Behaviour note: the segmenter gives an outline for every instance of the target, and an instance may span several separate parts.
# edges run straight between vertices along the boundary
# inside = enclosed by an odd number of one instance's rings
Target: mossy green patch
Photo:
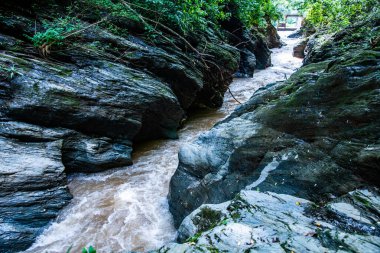
[[[208,230],[216,226],[221,220],[223,216],[221,212],[216,210],[214,210],[208,207],[203,207],[200,211],[193,219],[193,223],[197,226],[197,231],[202,232]]]

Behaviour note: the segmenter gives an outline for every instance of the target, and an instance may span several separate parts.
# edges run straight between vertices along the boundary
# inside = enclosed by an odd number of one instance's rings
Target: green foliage
[[[97,10],[100,14],[105,12],[113,18],[125,18],[139,22],[142,22],[141,17],[150,19],[164,24],[177,30],[184,32],[197,29],[202,29],[206,28],[209,22],[216,22],[227,17],[227,13],[224,13],[223,9],[225,0],[211,0],[207,1],[201,0],[143,0],[128,0],[123,2],[122,0],[117,1],[107,0],[83,0],[85,5],[93,10]],[[149,32],[155,29],[155,24],[149,23],[145,25],[145,29]],[[131,8],[127,8],[125,4],[129,5]]]
[[[58,18],[50,22],[46,21],[43,22],[43,26],[45,31],[41,32],[37,32],[33,37],[27,36],[33,43],[35,47],[40,47],[44,45],[51,45],[55,44],[58,45],[62,45],[63,41],[66,37],[68,35],[72,32],[80,28],[81,28],[80,21],[76,18],[71,17],[67,16],[63,18]]]
[[[263,26],[267,23],[280,17],[277,7],[273,4],[271,0],[177,0],[78,0],[72,2],[72,4],[67,10],[67,15],[43,23],[44,31],[38,31],[33,37],[28,37],[33,43],[35,47],[41,48],[47,45],[49,46],[54,45],[58,46],[62,45],[69,35],[81,29],[81,22],[77,17],[78,14],[91,16],[91,19],[106,20],[107,22],[101,23],[102,28],[118,35],[125,36],[128,32],[122,24],[126,21],[139,23],[145,30],[148,35],[154,38],[162,33],[163,24],[174,31],[185,35],[193,31],[204,30],[210,26],[218,26],[221,21],[229,19],[233,15],[237,16],[243,23],[248,28],[255,26]]]
[[[105,11],[114,18],[126,18],[140,22],[141,20],[140,16],[162,23],[172,28],[185,34],[190,31],[199,30],[203,30],[211,24],[218,24],[220,21],[229,19],[233,15],[237,15],[244,24],[248,27],[261,25],[265,23],[267,17],[274,20],[279,18],[280,14],[277,10],[276,6],[272,4],[272,0],[192,0],[129,0],[123,2],[130,6],[130,9],[125,7],[122,0],[83,0],[86,6],[101,13]],[[155,24],[150,23],[144,28],[149,32],[156,28]],[[236,13],[232,13],[227,6],[235,5]]]
[[[279,20],[281,16],[277,6],[270,0],[253,0],[249,1],[245,0],[234,0],[238,7],[238,13],[239,17],[247,27],[260,26],[264,26],[267,22]]]
[[[201,209],[201,211],[193,218],[193,222],[197,227],[197,231],[202,232],[208,230],[212,228],[218,224],[222,218],[222,214],[220,211],[214,210],[208,207],[205,207]]]
[[[305,14],[308,23],[317,28],[327,28],[332,31],[336,31],[366,17],[368,13],[379,8],[378,5],[378,0],[297,0],[293,1],[275,0],[285,7],[285,9],[295,9]]]
[[[96,253],[96,249],[92,246],[89,246],[87,249],[85,248],[82,249],[81,253]]]
[[[193,236],[188,238],[186,241],[186,242],[191,243],[197,243],[202,234],[202,232],[199,232],[197,233]]]
[[[73,246],[72,245],[67,249],[66,253],[70,253]]]
[[[0,66],[0,80],[4,79],[9,81],[16,77],[16,75],[21,75],[23,74],[19,72],[14,65],[8,65],[1,63]]]

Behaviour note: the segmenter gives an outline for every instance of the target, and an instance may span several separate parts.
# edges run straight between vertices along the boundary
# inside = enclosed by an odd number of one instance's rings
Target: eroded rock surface
[[[271,52],[270,50],[264,34],[266,32],[260,32],[254,29],[250,31],[244,27],[242,23],[235,17],[233,17],[227,21],[223,22],[222,26],[227,30],[228,39],[232,45],[239,49],[240,53],[240,57],[239,68],[235,76],[240,77],[251,77],[254,73],[255,69],[264,69],[267,67],[271,66],[271,57],[270,59]]]
[[[293,56],[299,58],[304,58],[305,56],[305,51],[307,44],[308,40],[306,39],[305,39],[301,41],[295,46],[294,45],[293,52]]]
[[[6,138],[0,136],[0,234],[0,252],[12,252],[24,250],[31,244],[36,236],[40,233],[42,228],[48,224],[52,218],[55,218],[59,210],[67,204],[71,198],[67,185],[66,175],[64,171],[64,167],[61,161],[61,149],[62,141],[26,142],[22,142],[14,139]],[[47,136],[43,139],[47,140],[50,136]]]
[[[305,60],[307,64],[285,81],[269,85],[255,93],[248,102],[239,107],[231,116],[219,123],[210,131],[202,135],[194,142],[182,148],[179,155],[179,166],[171,181],[169,201],[177,227],[187,215],[204,203],[219,203],[231,199],[243,188],[264,190],[284,194],[288,194],[316,201],[324,200],[347,193],[359,187],[369,185],[379,186],[379,165],[380,95],[380,46],[377,40],[369,39],[379,37],[379,17],[337,33],[326,40],[319,40],[311,47]]]
[[[43,21],[54,20],[53,13],[63,18],[71,1],[49,1],[36,5],[36,1],[1,1],[0,6],[0,136],[1,140],[0,151],[0,173],[2,182],[1,189],[0,252],[11,252],[26,249],[49,221],[55,218],[59,210],[68,203],[70,196],[66,186],[66,172],[82,172],[89,173],[131,164],[132,144],[136,142],[159,138],[177,138],[177,130],[186,117],[186,111],[192,108],[216,108],[222,105],[224,95],[239,64],[240,55],[238,49],[212,29],[188,36],[190,47],[180,38],[171,33],[156,37],[153,43],[147,35],[142,24],[120,20],[111,24],[125,29],[128,33],[117,33],[103,26],[94,26],[65,40],[64,46],[53,45],[48,51],[37,50],[26,36],[34,36],[36,31],[44,31]],[[261,62],[268,61],[268,51],[264,51],[264,59],[259,55],[264,44],[253,39],[255,35],[250,33],[246,39],[251,41],[249,51],[253,59],[252,68],[266,66]],[[78,21],[84,27],[99,20],[96,11],[89,9]]]
[[[158,252],[224,252],[305,252],[380,252],[379,202],[380,196],[377,189],[365,189],[354,191],[327,204],[319,205],[304,199],[288,195],[269,192],[261,192],[253,190],[243,190],[231,201],[213,205],[209,204],[203,205],[186,217],[179,228],[179,240],[187,243],[179,244],[173,243],[161,248]]]

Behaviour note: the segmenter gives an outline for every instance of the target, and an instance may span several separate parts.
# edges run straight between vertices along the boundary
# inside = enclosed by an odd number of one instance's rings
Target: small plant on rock
[[[17,75],[22,75],[21,73],[17,71],[16,67],[13,65],[6,65],[0,64],[0,80],[6,80],[10,81],[11,80]]]
[[[96,249],[92,246],[87,247],[89,248],[83,248],[81,252],[82,253],[96,253]]]
[[[41,53],[44,55],[50,54],[50,47],[53,45],[61,46],[66,38],[76,31],[82,28],[79,19],[72,17],[68,16],[63,18],[58,18],[50,22],[46,21],[42,23],[45,31],[40,32],[36,32],[33,37],[27,36],[32,42],[34,46],[40,49]]]

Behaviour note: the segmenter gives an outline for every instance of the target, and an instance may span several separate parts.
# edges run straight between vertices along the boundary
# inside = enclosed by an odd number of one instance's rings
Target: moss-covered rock
[[[315,35],[321,40],[311,39],[315,43],[305,60],[305,65],[286,81],[270,85],[257,91],[248,102],[237,108],[234,113],[192,143],[183,147],[179,155],[180,160],[178,168],[171,181],[169,203],[177,225],[196,208],[205,203],[218,203],[231,199],[243,188],[265,190],[293,195],[317,201],[329,199],[334,196],[339,196],[364,185],[380,186],[379,175],[380,162],[378,154],[380,122],[380,67],[379,46],[370,39],[378,35],[380,22],[375,16],[365,22],[348,28],[334,35]]]
[[[378,252],[380,248],[378,242],[380,238],[380,227],[378,223],[380,196],[377,189],[372,188],[353,191],[328,203],[317,204],[304,199],[288,195],[269,192],[261,192],[254,190],[243,190],[232,200],[221,204],[203,205],[190,214],[183,222],[179,229],[179,238],[187,236],[193,240],[183,244],[171,243],[161,248],[156,252],[178,253],[203,252],[327,252]],[[205,231],[199,232],[195,219],[205,208],[211,212],[223,214],[223,221]]]
[[[110,17],[106,22],[90,25],[97,22],[104,13],[99,14],[99,9],[83,5],[83,1],[52,0],[36,1],[16,1],[0,1],[0,135],[4,142],[16,143],[20,146],[39,147],[24,160],[15,152],[13,156],[6,145],[0,145],[0,153],[6,155],[7,161],[0,159],[0,171],[1,181],[9,181],[9,186],[0,188],[0,196],[6,195],[2,202],[0,221],[6,221],[6,225],[0,224],[0,252],[8,252],[25,249],[68,201],[69,194],[66,185],[64,167],[66,172],[95,172],[132,164],[131,154],[133,142],[162,138],[177,138],[177,130],[186,117],[186,111],[193,107],[218,108],[222,103],[224,94],[232,80],[233,73],[237,70],[240,56],[238,50],[212,28],[187,38],[190,44],[186,44],[183,38],[172,32],[160,31],[162,36],[154,37],[147,33],[142,22],[125,18],[115,19]],[[36,33],[46,30],[45,22],[55,24],[60,18],[70,16],[71,4],[82,9],[73,19],[85,30],[49,46],[49,50],[33,45],[31,39]],[[18,183],[11,181],[7,171],[12,169],[12,158],[21,171],[22,166],[40,171],[43,178],[43,170],[58,169],[45,179],[52,186],[46,187],[46,193],[42,193],[29,173],[20,174],[21,180],[28,183],[28,191],[18,191]],[[54,168],[49,163],[29,164],[29,159],[38,159],[45,156],[60,161]],[[33,217],[32,229],[24,225],[25,219],[13,219],[13,214],[22,212]],[[53,154],[48,153],[47,142],[60,142]],[[36,208],[42,202],[42,206],[55,206],[47,214]],[[30,198],[34,193],[38,197]],[[12,203],[12,197],[18,202]]]

